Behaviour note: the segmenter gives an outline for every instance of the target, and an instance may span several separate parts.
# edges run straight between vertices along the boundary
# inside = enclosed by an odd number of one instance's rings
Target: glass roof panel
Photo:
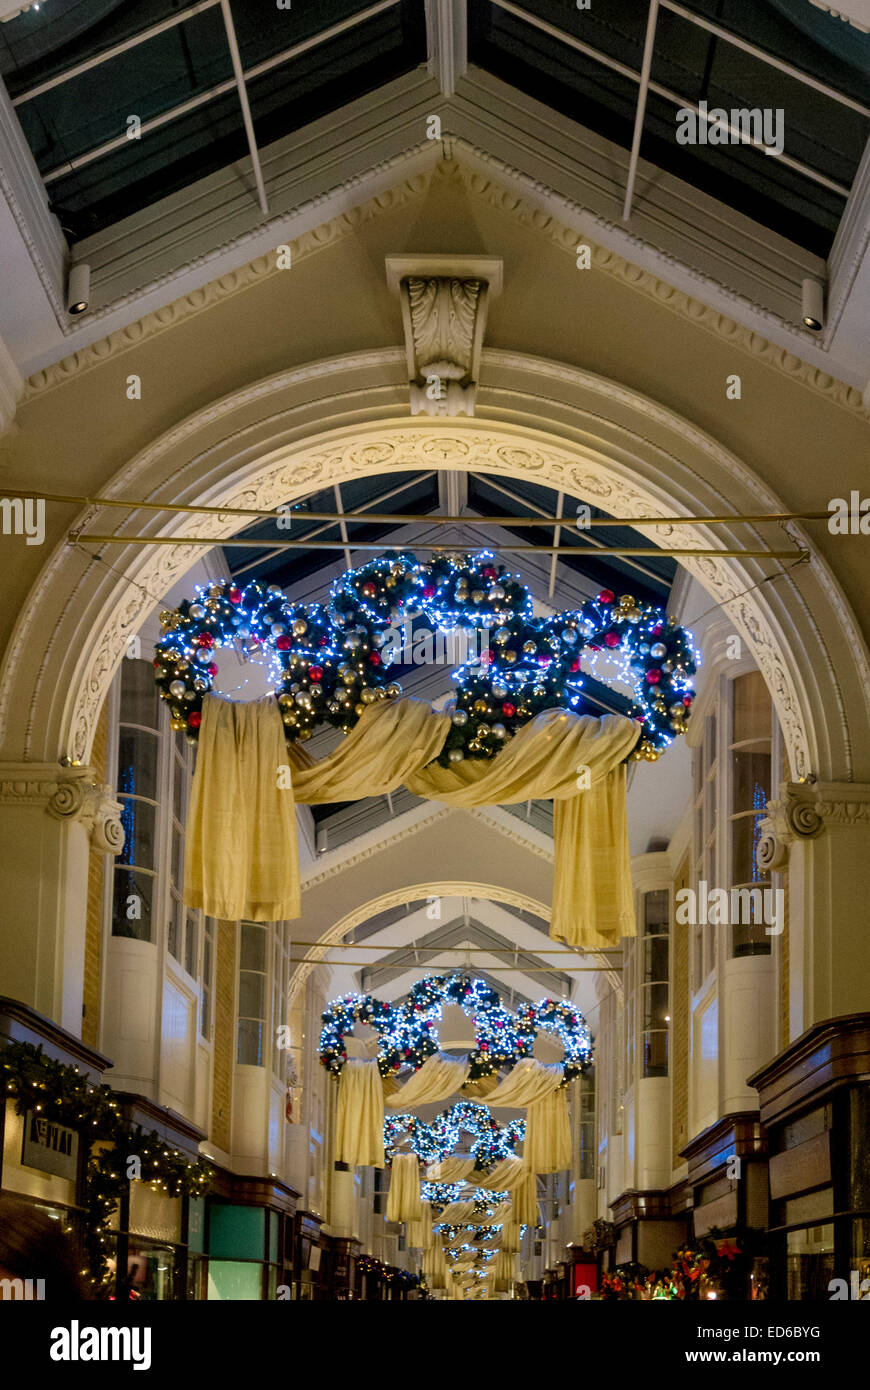
[[[783,110],[784,154],[848,190],[870,133],[869,118],[662,7],[657,24],[652,80],[688,102],[705,100],[710,108]],[[677,144],[677,104],[653,92],[649,94],[641,148],[642,159],[671,173],[820,256],[828,253],[845,205],[845,196],[773,157],[742,144]],[[631,147],[639,84],[488,0],[470,0],[470,57],[507,82],[627,149]],[[578,11],[549,0],[525,0],[518,7],[634,71],[640,72],[648,6],[617,0],[597,0],[591,10]],[[776,4],[762,3],[737,9],[765,11],[765,25],[756,27],[752,41],[866,104],[870,98],[866,45],[857,30],[848,63],[827,49],[816,48],[784,18]],[[719,4],[715,21],[727,28],[727,17]]]

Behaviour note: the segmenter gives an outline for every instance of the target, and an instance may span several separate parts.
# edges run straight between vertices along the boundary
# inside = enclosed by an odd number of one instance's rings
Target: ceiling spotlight
[[[819,332],[824,326],[824,286],[822,282],[812,277],[807,277],[802,280],[802,321],[805,327]]]
[[[90,266],[84,262],[79,262],[70,266],[67,290],[67,313],[76,316],[85,312],[89,308],[90,286]]]

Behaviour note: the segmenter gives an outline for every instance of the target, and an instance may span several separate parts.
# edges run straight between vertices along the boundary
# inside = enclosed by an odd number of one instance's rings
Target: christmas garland
[[[396,625],[422,615],[435,631],[492,630],[492,644],[452,673],[458,687],[450,729],[438,759],[444,765],[467,758],[492,758],[516,731],[543,709],[582,707],[584,665],[606,683],[625,686],[634,696],[629,712],[644,728],[632,758],[653,761],[684,727],[694,696],[692,681],[699,661],[689,632],[671,621],[662,610],[605,589],[577,611],[536,619],[528,588],[491,554],[441,556],[422,564],[409,552],[390,552],[336,579],[327,604],[291,604],[277,585],[216,583],[196,589],[195,597],[161,613],[162,634],[155,648],[155,677],[161,696],[170,703],[171,725],[195,743],[202,718],[202,701],[216,677],[215,648],[232,645],[242,655],[266,654],[288,741],[307,738],[324,721],[348,733],[369,704],[401,695],[401,686],[390,678]]]
[[[701,1301],[711,1296],[734,1300],[745,1300],[753,1261],[763,1241],[762,1234],[748,1231],[727,1236],[714,1227],[707,1235],[685,1245],[674,1254],[672,1268],[654,1272],[638,1264],[623,1264],[602,1276],[601,1295],[603,1299],[619,1299]]]
[[[405,1005],[389,1005],[368,995],[348,995],[331,1002],[321,1016],[320,1061],[330,1073],[338,1077],[348,1057],[343,1040],[358,1022],[371,1025],[378,1033],[378,1067],[384,1078],[409,1067],[416,1070],[439,1050],[438,1034],[433,1025],[442,1018],[444,1005],[457,1005],[474,1021],[476,1046],[469,1055],[469,1083],[513,1067],[519,1060],[532,1055],[535,1038],[540,1029],[556,1034],[563,1044],[562,1081],[563,1087],[587,1070],[592,1058],[592,1038],[581,1014],[567,1001],[542,1000],[513,1013],[502,1005],[497,992],[484,981],[456,970],[443,975],[426,976],[411,987]]]
[[[410,1139],[410,1148],[422,1164],[438,1163],[458,1149],[463,1130],[471,1134],[470,1154],[475,1158],[474,1171],[488,1171],[505,1158],[516,1157],[515,1148],[525,1137],[525,1121],[519,1119],[501,1127],[484,1104],[464,1100],[458,1102],[428,1123],[413,1114],[389,1115],[384,1122],[384,1148],[389,1167],[403,1139]]]
[[[108,1255],[111,1246],[108,1223],[129,1183],[125,1170],[129,1155],[139,1159],[142,1179],[172,1196],[183,1194],[204,1196],[213,1182],[213,1168],[203,1159],[191,1164],[180,1152],[171,1148],[156,1132],[147,1133],[125,1120],[109,1086],[94,1086],[76,1068],[44,1055],[41,1047],[24,1042],[10,1042],[1,1051],[6,1097],[13,1099],[19,1116],[31,1110],[51,1121],[75,1129],[87,1153],[84,1202],[87,1210],[85,1244],[89,1275],[98,1294],[109,1292]]]

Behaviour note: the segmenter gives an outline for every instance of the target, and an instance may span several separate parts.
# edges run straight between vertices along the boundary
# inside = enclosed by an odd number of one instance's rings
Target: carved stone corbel
[[[111,786],[94,782],[88,768],[65,768],[56,764],[24,764],[0,766],[0,802],[7,805],[29,806],[42,805],[47,814],[60,821],[72,820],[79,821],[87,831],[93,845],[98,851],[117,855],[123,847],[125,835],[121,820],[122,804],[114,799]]]
[[[502,262],[499,258],[443,256],[395,256],[386,258],[388,286],[400,296],[406,348],[411,413],[440,416],[473,415],[483,338],[490,298],[502,290]]]
[[[790,846],[796,842],[813,839],[832,826],[865,826],[870,830],[870,788],[862,783],[781,783],[778,799],[768,802],[768,816],[761,823],[761,837],[756,853],[758,867],[764,871],[782,868],[787,861]]]

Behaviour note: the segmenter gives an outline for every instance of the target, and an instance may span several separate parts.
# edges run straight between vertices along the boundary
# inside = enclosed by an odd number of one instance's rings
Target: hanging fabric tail
[[[353,1165],[385,1166],[385,1158],[383,1140],[384,1115],[383,1090],[377,1060],[349,1059],[340,1075],[335,1134],[335,1160]]]

